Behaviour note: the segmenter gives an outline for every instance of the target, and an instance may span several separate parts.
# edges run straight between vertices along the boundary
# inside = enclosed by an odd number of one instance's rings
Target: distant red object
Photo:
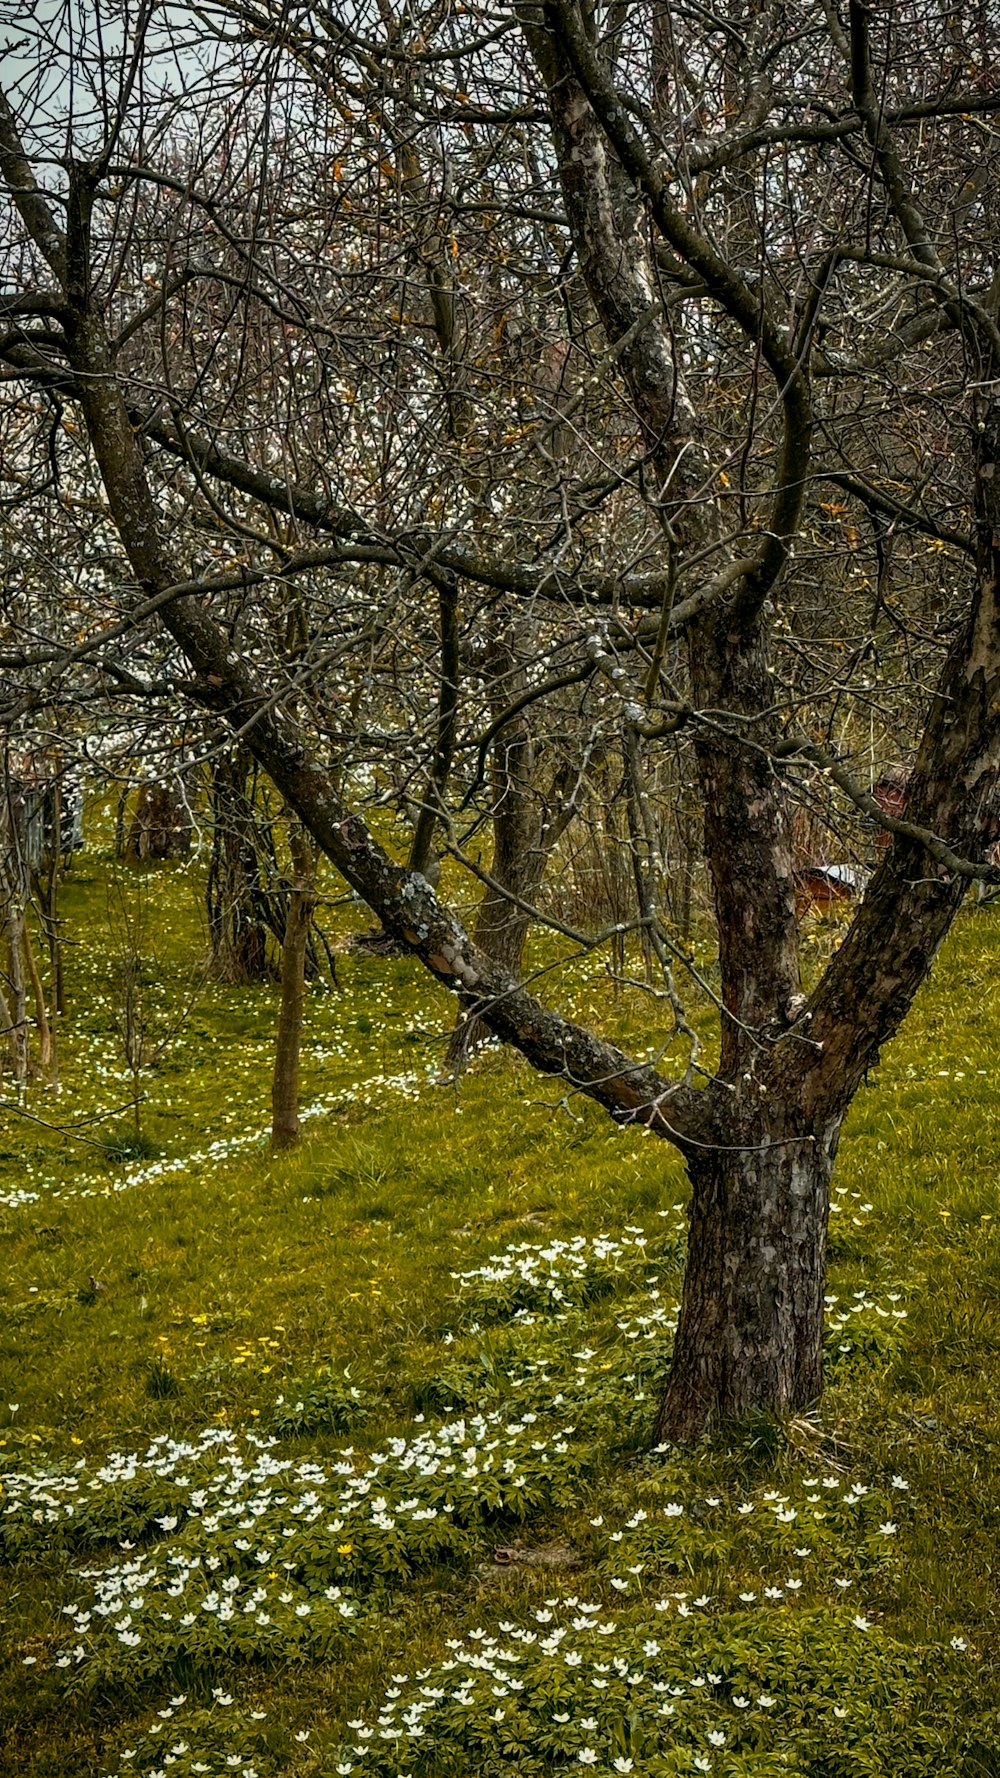
[[[840,905],[852,901],[863,886],[865,874],[849,865],[832,864],[802,867],[794,872],[796,911],[798,918],[810,913],[821,915]]]

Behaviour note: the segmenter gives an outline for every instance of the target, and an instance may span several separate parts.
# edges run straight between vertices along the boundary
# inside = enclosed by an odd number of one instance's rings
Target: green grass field
[[[969,906],[906,1028],[856,1102],[840,1154],[831,1247],[828,1394],[814,1419],[750,1425],[686,1455],[648,1451],[648,1429],[666,1366],[683,1256],[684,1169],[656,1139],[622,1130],[509,1057],[487,1053],[458,1089],[435,1084],[449,1000],[407,959],[341,955],[338,991],[311,991],[305,1075],[306,1140],[294,1155],[274,1159],[265,1145],[275,993],[204,982],[196,869],[117,881],[107,859],[87,852],[66,886],[68,1001],[60,1099],[34,1085],[25,1118],[8,1111],[0,1138],[4,1305],[0,1346],[1,1770],[31,1778],[124,1774],[441,1778],[574,1772],[849,1778],[1000,1774],[997,1631],[1000,1626],[1000,1114],[997,1103],[1000,911]],[[613,991],[596,960],[542,978],[553,999],[645,1052],[659,1049],[655,1006]],[[138,939],[149,1050],[137,1134],[116,1021],[124,907]]]

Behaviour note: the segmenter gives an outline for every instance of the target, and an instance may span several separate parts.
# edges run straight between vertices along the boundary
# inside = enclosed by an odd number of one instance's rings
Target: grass
[[[433,1084],[449,1000],[406,959],[342,955],[337,992],[311,992],[304,1100],[316,1108],[299,1151],[273,1158],[264,1144],[275,994],[201,980],[197,869],[117,882],[108,860],[85,853],[66,893],[69,991],[60,1100],[32,1089],[29,1121],[9,1113],[0,1136],[0,1250],[6,1303],[0,1330],[0,1451],[9,1511],[1,1515],[0,1624],[8,1651],[0,1681],[0,1768],[35,1778],[127,1772],[253,1771],[263,1778],[360,1771],[421,1777],[501,1772],[790,1773],[810,1778],[1000,1774],[1000,1717],[996,1708],[1000,1502],[1000,1122],[995,1091],[1000,911],[971,908],[960,920],[911,1019],[856,1102],[838,1160],[828,1394],[813,1421],[754,1425],[681,1458],[645,1453],[680,1278],[683,1169],[656,1140],[617,1128],[507,1057],[488,1055],[458,1090]],[[138,1134],[117,1026],[124,895],[139,950],[148,1050]],[[638,995],[612,996],[596,964],[579,965],[551,992],[639,1050],[658,1047]],[[590,1662],[573,1599],[600,1605],[609,1677],[584,1701],[574,1688]],[[132,1562],[166,1568],[102,1617],[108,1571]],[[270,1623],[257,1631],[241,1541],[260,1543]],[[223,1598],[211,1575],[228,1576],[240,1606],[243,1655],[206,1598]],[[186,1630],[167,1586],[178,1572],[197,1607]],[[141,1467],[153,1439],[188,1442],[184,1455]],[[137,1471],[98,1479],[110,1453],[136,1454]],[[513,1647],[521,1689],[497,1677]],[[78,1640],[67,1605],[91,1611]],[[395,1709],[423,1732],[401,1740]]]

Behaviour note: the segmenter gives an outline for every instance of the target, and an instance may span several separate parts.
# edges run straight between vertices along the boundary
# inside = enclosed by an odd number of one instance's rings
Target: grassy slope
[[[273,994],[208,987],[171,1037],[198,945],[190,880],[167,871],[147,898],[141,940],[157,1004],[153,1037],[169,1037],[142,1113],[152,1157],[113,1162],[94,1142],[129,1131],[127,1114],[84,1129],[85,1143],[8,1116],[3,1128],[0,1228],[5,1307],[0,1335],[0,1455],[7,1469],[97,1463],[112,1449],[141,1451],[156,1434],[273,1425],[276,1398],[299,1399],[345,1370],[377,1403],[355,1443],[370,1447],[447,1401],[440,1382],[456,1361],[489,1370],[490,1339],[461,1327],[451,1277],[517,1241],[655,1226],[656,1211],[684,1195],[681,1168],[656,1142],[613,1129],[589,1106],[556,1109],[557,1092],[508,1059],[489,1059],[460,1091],[412,1084],[433,1069],[447,1001],[404,960],[340,959],[341,993],[312,996],[306,1095],[335,1108],[312,1123],[302,1150],[279,1161],[245,1139],[265,1127]],[[946,1648],[953,1633],[969,1640],[935,1707],[943,1769],[969,1775],[1000,1772],[1000,1733],[990,1715],[998,1626],[997,1551],[1000,1526],[1000,1207],[997,1190],[1000,1132],[995,1089],[1000,912],[974,909],[964,916],[906,1030],[856,1104],[842,1148],[831,1289],[848,1303],[855,1291],[900,1292],[908,1313],[900,1339],[837,1365],[819,1422],[783,1434],[759,1426],[732,1448],[722,1439],[670,1471],[673,1486],[755,1488],[819,1466],[881,1478],[903,1471],[912,1489],[898,1560],[866,1573],[865,1607],[901,1642]],[[337,1770],[316,1745],[382,1692],[388,1674],[439,1659],[446,1637],[539,1600],[531,1568],[488,1569],[494,1545],[576,1546],[599,1578],[602,1558],[587,1527],[607,1501],[629,1510],[641,1496],[641,1408],[621,1411],[621,1428],[560,1506],[541,1506],[525,1523],[483,1522],[464,1558],[426,1567],[394,1594],[345,1655],[295,1668],[184,1673],[194,1703],[221,1680],[269,1714],[260,1775]],[[75,1560],[40,1536],[26,1559],[1,1572],[0,1626],[11,1651],[0,1686],[0,1768],[38,1778],[109,1771],[170,1690],[169,1680],[134,1692],[110,1682],[70,1698],[49,1661]],[[112,1029],[117,915],[108,924],[106,866],[86,855],[66,902],[73,948],[62,1100],[34,1092],[30,1109],[61,1124],[111,1112],[129,1097]],[[603,1298],[571,1330],[602,1350],[615,1316]],[[345,1440],[333,1426],[316,1425],[288,1447],[303,1454],[332,1454]],[[717,1575],[747,1565],[735,1532],[710,1554]],[[573,994],[584,1015],[606,997],[600,981],[577,974]],[[613,1006],[612,1025],[635,1036],[644,1010],[625,999]],[[891,1765],[823,1765],[820,1753],[808,1772],[899,1771]],[[488,1407],[503,1387],[486,1375],[481,1398]],[[583,1583],[545,1574],[544,1592]],[[310,1743],[288,1738],[307,1723]]]

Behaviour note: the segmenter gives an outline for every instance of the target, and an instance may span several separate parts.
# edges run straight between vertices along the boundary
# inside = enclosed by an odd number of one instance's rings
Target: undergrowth
[[[274,993],[200,983],[195,872],[160,871],[146,930],[148,979],[163,1037],[137,1122],[116,1041],[103,860],[86,853],[68,900],[71,1006],[63,1038],[63,1098],[32,1092],[34,1122],[8,1115],[3,1136],[3,1257],[7,1306],[0,1337],[0,1617],[8,1655],[0,1679],[3,1770],[36,1778],[242,1773],[244,1778],[474,1778],[578,1772],[812,1778],[979,1778],[1000,1772],[995,1547],[1000,1533],[998,1123],[993,1091],[997,911],[963,916],[911,1021],[856,1104],[838,1161],[828,1305],[826,1397],[816,1416],[722,1432],[687,1455],[649,1449],[649,1430],[668,1363],[683,1266],[685,1189],[681,1165],[652,1137],[616,1128],[509,1059],[487,1052],[458,1090],[436,1082],[450,1006],[405,958],[343,954],[337,990],[310,992],[306,1143],[278,1160],[264,1143]],[[614,997],[594,962],[573,965],[559,1002],[647,1054],[659,1051],[646,1004],[633,992]]]

